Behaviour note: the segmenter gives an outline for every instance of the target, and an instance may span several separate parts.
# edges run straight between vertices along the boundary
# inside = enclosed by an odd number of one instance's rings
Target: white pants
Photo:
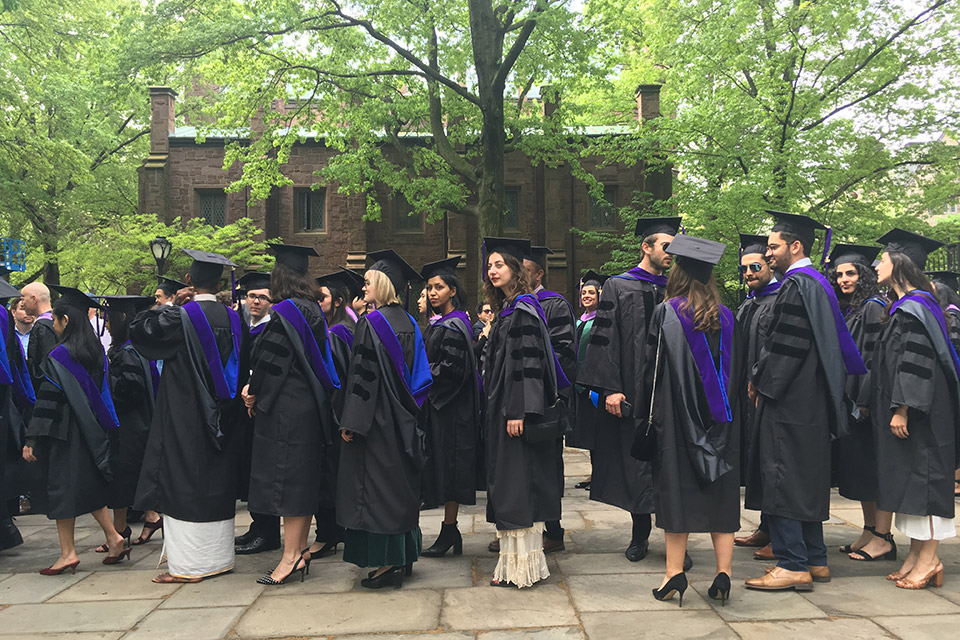
[[[234,566],[234,519],[211,522],[191,522],[174,519],[168,515],[163,515],[164,543],[161,561],[167,560],[169,575],[180,578],[204,578],[232,570]]]

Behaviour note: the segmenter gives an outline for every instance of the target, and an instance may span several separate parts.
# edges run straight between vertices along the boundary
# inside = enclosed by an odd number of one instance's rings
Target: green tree
[[[584,95],[584,105],[610,123],[621,122],[629,111],[622,89],[642,83],[662,83],[663,116],[634,135],[605,140],[597,148],[611,161],[657,157],[675,170],[675,195],[661,210],[682,213],[688,231],[737,244],[737,232],[752,233],[769,228],[764,208],[805,213],[835,228],[835,239],[869,242],[894,225],[930,233],[925,216],[957,195],[959,146],[914,143],[935,140],[942,131],[956,139],[960,43],[956,4],[945,0],[728,0],[588,0],[587,9],[590,21],[621,47],[607,53],[618,59],[623,72],[607,87]],[[636,246],[614,251],[614,261],[621,265],[635,260]],[[620,243],[620,238],[587,233],[589,239]],[[727,274],[737,251],[727,251]]]
[[[230,146],[226,163],[243,162],[243,176],[232,188],[251,187],[254,198],[265,198],[272,186],[290,183],[281,173],[293,144],[314,135],[339,152],[317,174],[319,183],[336,183],[342,192],[366,194],[368,218],[379,219],[380,209],[374,190],[379,184],[404,197],[416,212],[436,221],[446,210],[478,216],[481,233],[501,232],[504,206],[504,154],[518,148],[530,154],[532,162],[574,162],[577,157],[561,125],[575,116],[572,103],[547,121],[524,100],[533,87],[550,82],[550,98],[582,78],[604,76],[590,61],[597,44],[567,0],[439,0],[435,2],[364,0],[343,4],[335,0],[301,3],[290,0],[256,0],[241,4],[228,0],[197,3],[187,0],[172,0],[159,4],[150,31],[160,38],[142,42],[143,56],[155,50],[167,52],[171,60],[190,60],[195,77],[219,85],[209,113],[219,129],[239,129],[255,121],[254,141]],[[209,93],[196,99],[211,102]]]
[[[255,240],[263,232],[250,219],[242,218],[229,225],[213,228],[196,219],[183,222],[178,218],[168,225],[161,222],[152,214],[127,214],[114,217],[94,229],[66,233],[58,259],[63,283],[100,294],[152,294],[156,287],[156,265],[148,246],[149,241],[158,236],[165,236],[173,246],[163,274],[181,281],[192,260],[181,250],[192,249],[221,253],[246,270],[271,270],[275,259],[266,253],[267,243]],[[28,268],[42,261],[42,255],[37,251],[28,258]]]
[[[142,29],[142,4],[131,0],[83,0],[66,4],[49,0],[4,1],[0,16],[0,117],[0,227],[5,234],[17,237],[40,250],[42,261],[32,275],[54,284],[59,281],[58,255],[65,237],[82,238],[120,215],[137,212],[136,168],[147,151],[149,106],[142,87],[165,78],[163,71],[146,58],[134,66],[124,65],[124,52]]]

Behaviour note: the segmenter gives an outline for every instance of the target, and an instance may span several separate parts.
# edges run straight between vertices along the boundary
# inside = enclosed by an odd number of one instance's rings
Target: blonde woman
[[[336,509],[338,524],[346,527],[343,559],[362,567],[376,567],[360,584],[366,588],[401,587],[405,575],[410,575],[421,550],[422,542],[418,524],[421,489],[421,473],[425,460],[423,432],[418,428],[417,418],[432,381],[422,336],[416,322],[401,306],[400,301],[410,280],[418,278],[418,273],[391,249],[367,255],[374,262],[364,276],[363,290],[366,302],[376,307],[357,322],[351,361],[345,385],[344,406],[340,422],[343,444],[341,448]]]

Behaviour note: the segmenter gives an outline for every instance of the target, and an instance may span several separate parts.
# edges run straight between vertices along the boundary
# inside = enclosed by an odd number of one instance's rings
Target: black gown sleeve
[[[890,404],[891,413],[901,406],[907,406],[911,409],[925,414],[929,412],[934,402],[934,378],[939,365],[934,347],[921,322],[909,313],[901,312],[898,319],[902,326],[900,338],[896,347],[895,364],[895,375]]]
[[[618,321],[618,294],[620,286],[617,279],[611,278],[602,289],[596,313],[583,360],[579,368],[577,379],[581,386],[608,394],[625,393],[621,376],[621,339]],[[625,339],[634,339],[631,335]]]
[[[126,349],[121,349],[114,353],[110,360],[109,370],[111,382],[111,392],[115,406],[140,405],[145,392],[153,393],[152,381],[145,380],[145,372],[140,357],[133,351]]]
[[[284,372],[284,367],[290,366],[292,354],[285,331],[281,324],[281,320],[274,315],[254,342],[251,357],[252,373],[249,380],[249,394],[257,396],[262,388],[266,377],[280,377]]]
[[[167,360],[177,355],[183,349],[184,337],[182,323],[180,316],[181,308],[177,306],[166,306],[160,309],[151,309],[138,314],[130,326],[130,339],[136,350],[145,357],[151,360]]]
[[[506,345],[506,372],[507,378],[504,391],[504,417],[508,420],[521,419],[530,414],[542,415],[548,401],[545,381],[549,375],[547,367],[555,366],[553,362],[548,360],[550,350],[544,342],[541,320],[528,313],[517,310],[512,315],[512,322],[508,329]]]
[[[58,344],[58,339],[51,325],[42,321],[36,321],[31,331],[26,354],[31,378],[36,386],[44,377],[41,366],[49,352]]]
[[[349,431],[362,436],[367,434],[373,426],[378,399],[383,383],[377,351],[379,343],[373,337],[374,332],[365,318],[361,318],[356,329],[354,344],[349,370],[345,384],[344,405],[341,421],[341,430]]]
[[[463,385],[464,378],[467,372],[468,362],[468,355],[467,350],[473,346],[466,344],[466,339],[461,331],[442,326],[432,327],[432,330],[440,333],[436,338],[439,347],[430,360],[430,369],[433,380],[429,393],[430,400],[436,409],[440,409],[453,401],[458,400],[458,392]]]
[[[779,399],[795,381],[797,372],[801,367],[808,352],[816,348],[811,324],[801,298],[800,290],[793,281],[787,280],[780,289],[774,307],[770,332],[761,350],[759,360],[754,369],[752,380],[761,394],[772,399]]]
[[[565,299],[553,298],[544,303],[544,308],[550,340],[562,369],[567,378],[572,382],[576,380],[577,366],[577,341],[575,324],[572,307]]]
[[[36,403],[29,423],[26,430],[27,446],[35,447],[36,437],[46,437],[66,441],[68,437],[69,415],[69,405],[62,391],[48,379],[44,378],[36,391]]]

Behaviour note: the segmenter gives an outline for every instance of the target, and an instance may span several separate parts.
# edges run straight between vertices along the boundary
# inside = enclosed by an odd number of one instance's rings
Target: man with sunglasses
[[[270,319],[270,309],[272,305],[270,294],[270,273],[251,272],[238,279],[237,283],[244,295],[243,299],[249,316],[249,339],[244,346],[245,361],[249,362],[253,347],[259,335],[265,328]],[[252,521],[247,532],[235,538],[235,553],[242,555],[255,554],[280,548],[280,517],[250,512]],[[243,411],[244,428],[247,440],[244,450],[243,469],[240,478],[239,494],[242,500],[246,500],[249,483],[250,462],[252,453],[252,423]]]
[[[769,331],[773,316],[774,303],[780,284],[765,257],[767,249],[767,236],[740,234],[741,255],[739,269],[740,277],[749,290],[746,298],[737,310],[736,321],[746,339],[742,343],[745,352],[744,359],[747,371],[751,370],[758,361],[761,348]],[[765,516],[761,513],[759,526],[751,535],[734,539],[735,545],[746,547],[760,547],[753,555],[757,560],[773,560],[774,556],[770,544],[769,531]],[[756,410],[755,404],[747,400],[746,386],[743,390],[743,401],[746,408],[741,437],[741,484],[745,483],[745,475],[749,467],[748,463]]]

